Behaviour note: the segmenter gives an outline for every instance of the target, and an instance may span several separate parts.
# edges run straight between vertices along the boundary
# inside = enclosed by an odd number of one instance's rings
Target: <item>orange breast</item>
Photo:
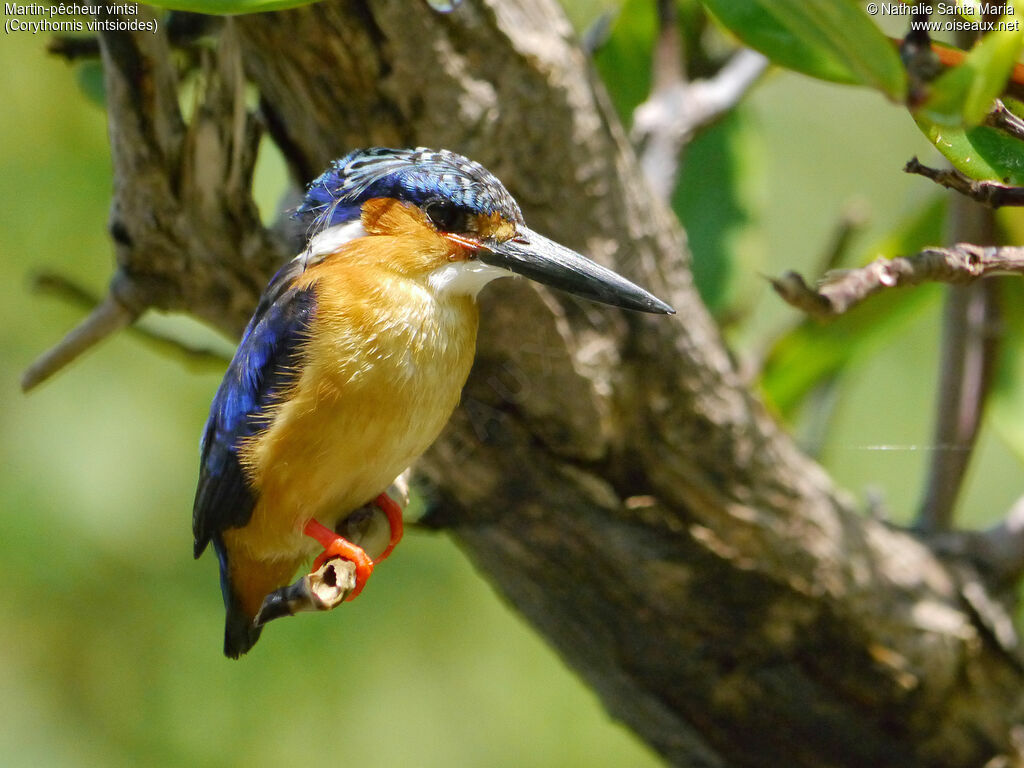
[[[306,280],[316,286],[317,307],[305,353],[304,368],[289,396],[274,410],[269,428],[242,450],[243,462],[259,496],[251,521],[244,528],[227,531],[224,536],[234,559],[239,556],[258,561],[292,562],[315,553],[319,546],[300,531],[311,517],[333,529],[339,520],[380,493],[436,439],[457,403],[472,363],[477,325],[476,305],[469,297],[436,297],[416,280],[351,259],[330,259],[308,270]]]

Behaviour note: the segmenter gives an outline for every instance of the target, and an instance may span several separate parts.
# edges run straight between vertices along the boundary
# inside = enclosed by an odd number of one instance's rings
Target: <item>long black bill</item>
[[[521,225],[516,237],[501,243],[486,244],[476,252],[478,257],[484,263],[503,268],[541,283],[593,301],[637,311],[661,314],[675,314],[674,309],[647,291],[614,272],[571,250]]]

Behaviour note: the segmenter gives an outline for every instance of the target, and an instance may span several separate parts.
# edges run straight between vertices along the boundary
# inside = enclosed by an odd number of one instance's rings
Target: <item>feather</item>
[[[311,231],[315,232],[359,217],[362,203],[373,198],[393,198],[422,206],[433,200],[442,200],[474,214],[498,214],[511,221],[522,223],[523,217],[517,204],[498,179],[481,165],[448,150],[374,148],[355,151],[332,163],[332,167],[310,184],[304,201],[296,212],[297,216],[311,219]]]
[[[270,283],[247,329],[213,401],[201,444],[201,466],[193,513],[194,555],[199,557],[214,534],[227,528],[245,525],[252,513],[257,493],[248,483],[239,460],[239,451],[243,443],[267,427],[270,409],[295,378],[302,356],[302,348],[315,307],[315,292],[312,286],[297,290],[290,286],[302,266],[293,261],[283,267]]]

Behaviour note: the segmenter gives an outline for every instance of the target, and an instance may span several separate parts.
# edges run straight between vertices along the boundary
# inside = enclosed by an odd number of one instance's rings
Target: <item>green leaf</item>
[[[825,80],[866,85],[878,89],[894,100],[903,100],[906,88],[905,72],[895,48],[865,13],[848,0],[704,0],[705,6],[734,34],[747,45],[761,52],[778,65]]]
[[[848,365],[898,336],[900,328],[941,297],[941,285],[929,284],[908,289],[884,291],[826,325],[806,318],[772,346],[763,366],[760,384],[766,400],[785,418],[791,419],[808,394],[820,383],[844,371]],[[884,241],[866,252],[863,264],[880,256],[909,255],[941,240],[946,207],[944,199],[937,199]]]
[[[971,178],[982,180],[994,180],[1013,185],[1024,185],[1024,144],[1005,133],[989,126],[976,126],[972,128],[946,127],[918,118],[917,125],[931,142],[951,163],[955,168]]]
[[[766,193],[764,160],[765,149],[760,129],[752,123],[750,110],[742,104],[699,135],[687,147],[686,156],[672,200],[672,207],[684,224],[692,256],[692,270],[696,285],[704,302],[717,318],[732,316],[750,304],[750,295],[762,285],[758,277],[765,253],[758,227]]]
[[[75,79],[80,90],[89,101],[102,108],[106,108],[106,98],[102,63],[97,59],[84,59],[77,64],[75,70]]]
[[[989,423],[997,434],[1022,462],[1024,462],[1024,282],[1018,278],[1002,280],[1000,285],[1003,335],[998,362],[986,414]]]
[[[659,31],[656,4],[646,0],[623,0],[606,39],[595,51],[594,62],[619,115],[625,124],[631,124],[634,110],[650,96],[652,85],[652,59]],[[674,0],[676,17],[676,30],[679,36],[684,54],[683,68],[693,77],[701,76],[700,68],[707,66],[700,51],[705,30],[710,24],[704,8],[697,0]]]
[[[994,101],[1003,91],[1019,55],[1024,35],[1020,17],[1012,14],[1004,17],[1002,22],[1008,27],[1007,31],[993,31],[984,36],[965,57],[962,63],[946,71],[931,84],[929,96],[917,111],[926,121],[945,126],[978,125],[991,109]]]
[[[761,3],[751,2],[734,3],[727,0],[704,0],[706,7],[721,23],[748,46],[763,53],[775,64],[819,79],[847,84],[857,84],[859,80],[852,70],[826,46],[819,40],[805,41],[776,19]]]
[[[658,25],[655,6],[647,0],[626,0],[617,16],[608,39],[595,54],[595,64],[616,108],[617,112],[626,124],[630,122],[633,111],[648,97],[651,85],[651,58]]]

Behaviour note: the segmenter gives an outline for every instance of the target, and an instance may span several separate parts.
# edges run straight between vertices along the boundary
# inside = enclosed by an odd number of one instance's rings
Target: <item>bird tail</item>
[[[226,611],[224,646],[224,652],[227,657],[235,659],[248,652],[255,644],[261,635],[262,629],[254,624],[254,619],[245,612],[238,603],[237,599],[233,599],[227,604]]]
[[[218,535],[213,538],[213,542],[220,566],[220,581],[226,612],[224,643],[224,652],[227,657],[236,659],[250,650],[260,637],[262,628],[255,625],[254,618],[245,609],[238,594],[233,588],[226,550],[222,538]]]

